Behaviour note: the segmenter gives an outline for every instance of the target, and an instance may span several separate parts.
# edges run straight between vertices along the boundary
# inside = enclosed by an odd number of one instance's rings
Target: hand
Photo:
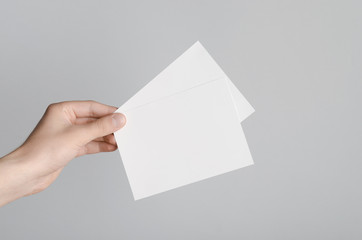
[[[114,113],[116,108],[92,101],[71,101],[52,104],[48,107],[44,115],[36,127],[22,146],[6,156],[0,159],[0,206],[21,197],[37,193],[45,189],[57,178],[64,167],[74,158],[81,155],[113,151],[117,149],[116,143],[112,133],[118,130],[124,126],[126,122],[125,115],[118,113]]]

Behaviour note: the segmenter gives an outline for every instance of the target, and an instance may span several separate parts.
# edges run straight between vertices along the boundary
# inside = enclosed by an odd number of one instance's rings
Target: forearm
[[[24,164],[23,157],[19,149],[1,158],[0,159],[0,207],[10,202],[22,197],[30,194],[34,189],[35,185],[34,181],[30,178],[29,173],[26,168],[26,164]]]

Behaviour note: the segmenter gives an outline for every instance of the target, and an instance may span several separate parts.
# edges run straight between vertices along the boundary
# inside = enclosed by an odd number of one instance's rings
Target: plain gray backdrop
[[[197,40],[203,44],[257,111],[242,123],[256,165],[138,201],[134,201],[118,152],[81,157],[72,161],[50,188],[36,195],[17,200],[0,209],[0,240],[25,239],[264,239],[362,239],[361,149],[362,55],[362,1],[125,1],[108,0],[6,1],[0,0],[0,155],[4,155],[22,143],[41,117],[48,104],[65,100],[86,100],[91,99],[115,106],[120,106]]]

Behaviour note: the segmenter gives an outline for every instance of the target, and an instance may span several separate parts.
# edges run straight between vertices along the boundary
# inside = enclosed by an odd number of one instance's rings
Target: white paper
[[[117,112],[122,112],[163,97],[170,96],[174,94],[208,82],[214,80],[222,78],[226,78],[229,85],[233,100],[237,113],[240,122],[244,120],[255,111],[250,104],[230,80],[201,44],[200,42],[197,42],[192,46],[158,75],[124,104],[120,108]]]
[[[131,187],[135,199],[139,199],[210,177],[252,164],[253,162],[240,122],[254,112],[253,108],[200,43],[198,41],[179,57],[116,111],[124,113],[127,118],[127,123],[124,128],[116,132],[115,136]]]
[[[139,199],[211,177],[253,164],[252,158],[240,124],[240,117],[236,111],[234,101],[230,91],[230,81],[226,78],[220,78],[170,96],[156,99],[150,95],[148,102],[123,111],[127,118],[127,123],[125,127],[115,133],[116,140],[131,187],[135,200]],[[166,91],[168,96],[172,91]]]

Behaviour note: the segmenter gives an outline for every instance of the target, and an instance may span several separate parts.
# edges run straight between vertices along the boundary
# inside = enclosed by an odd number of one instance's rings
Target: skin
[[[119,113],[113,113],[117,108],[92,101],[69,101],[49,105],[45,113],[33,131],[24,143],[18,148],[4,157],[0,158],[0,207],[19,198],[40,192],[47,188],[59,175],[65,166],[75,157],[102,152],[110,152],[116,150],[117,146],[114,138],[113,133],[123,127],[126,123],[126,119],[124,115]]]

